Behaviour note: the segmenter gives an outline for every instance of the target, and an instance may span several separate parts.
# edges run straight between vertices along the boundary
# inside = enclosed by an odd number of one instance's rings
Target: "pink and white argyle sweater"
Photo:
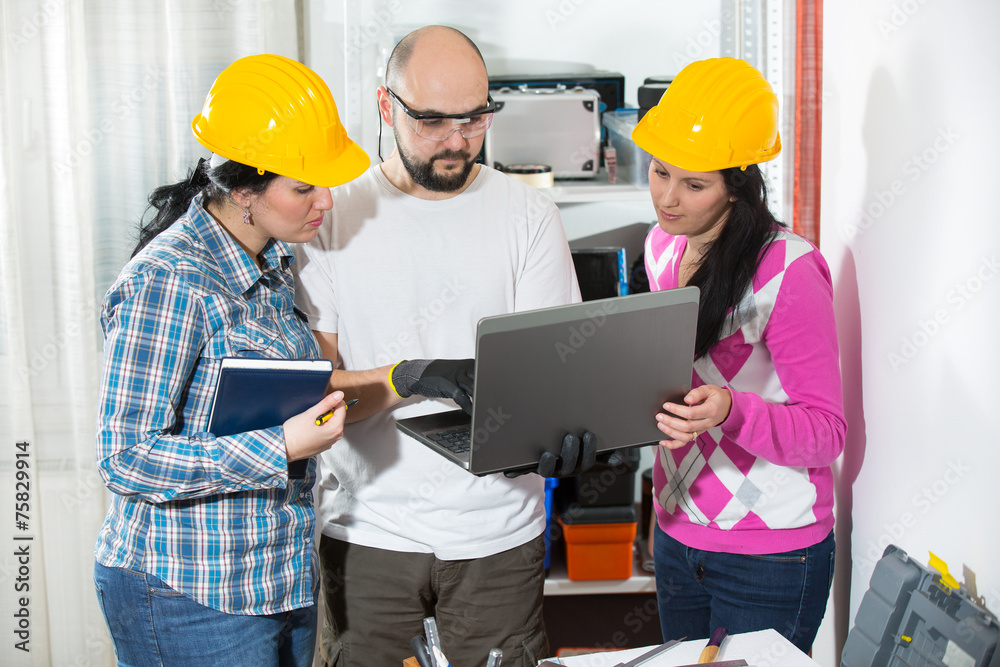
[[[824,539],[833,526],[833,483],[830,465],[842,451],[846,434],[837,338],[832,301],[832,280],[825,260],[811,242],[783,230],[767,248],[751,289],[738,306],[736,321],[728,324],[719,343],[694,364],[693,385],[713,384],[730,388],[734,402],[727,420],[700,436],[697,443],[674,450],[660,447],[654,467],[655,510],[660,529],[690,547],[711,551],[750,554],[777,553],[810,546]],[[655,226],[644,243],[646,268],[653,291],[678,287],[680,261],[686,245],[686,236],[671,236]]]

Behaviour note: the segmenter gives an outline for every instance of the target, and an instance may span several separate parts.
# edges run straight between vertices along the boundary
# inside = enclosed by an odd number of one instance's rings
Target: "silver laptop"
[[[585,430],[596,434],[598,452],[658,441],[664,437],[656,427],[655,417],[665,401],[680,402],[691,386],[699,291],[694,286],[483,318],[478,324],[473,415],[457,410],[398,420],[397,428],[475,474],[534,469],[545,450],[558,456],[562,439],[568,431],[580,436]]]

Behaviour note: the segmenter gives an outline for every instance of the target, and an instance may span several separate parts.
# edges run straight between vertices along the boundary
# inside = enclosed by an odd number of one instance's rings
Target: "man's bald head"
[[[477,46],[470,38],[460,31],[450,27],[438,25],[432,25],[417,29],[405,36],[394,48],[387,63],[385,82],[387,87],[400,94],[405,94],[407,89],[406,74],[411,60],[415,52],[426,49],[431,51],[441,58],[454,57],[476,58],[485,71],[485,62]]]
[[[395,96],[395,102],[383,89],[378,92],[381,117],[392,126],[397,149],[387,163],[392,171],[397,156],[400,168],[395,170],[402,190],[436,194],[461,192],[479,172],[475,163],[485,137],[482,132],[466,137],[465,125],[441,118],[477,114],[487,106],[489,98],[488,75],[481,53],[472,41],[460,31],[444,26],[427,26],[408,34],[394,49],[386,69],[386,86]],[[443,139],[424,136],[418,129],[430,121],[410,117],[421,114],[427,117],[439,117],[450,131]]]

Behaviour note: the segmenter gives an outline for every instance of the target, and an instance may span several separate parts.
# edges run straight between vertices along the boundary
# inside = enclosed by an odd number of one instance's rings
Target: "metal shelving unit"
[[[538,191],[546,195],[558,204],[571,203],[586,203],[616,201],[648,201],[650,196],[648,187],[635,185],[630,183],[607,184],[607,174],[603,169],[592,179],[568,180],[557,180],[552,188],[543,188]]]

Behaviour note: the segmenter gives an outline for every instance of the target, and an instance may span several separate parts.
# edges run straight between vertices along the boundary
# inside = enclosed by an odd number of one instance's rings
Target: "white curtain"
[[[193,139],[189,125],[216,75],[235,58],[265,51],[299,59],[299,0],[4,0],[0,5],[0,265],[0,665],[111,665],[115,660],[93,590],[93,548],[108,499],[95,467],[93,442],[102,342],[97,313],[102,295],[131,253],[136,223],[152,188],[182,179],[199,156],[208,154]]]

